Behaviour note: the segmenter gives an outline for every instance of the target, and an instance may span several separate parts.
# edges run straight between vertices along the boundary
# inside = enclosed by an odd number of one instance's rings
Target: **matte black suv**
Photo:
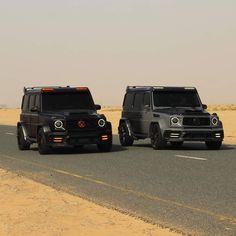
[[[24,88],[24,95],[22,101],[22,111],[20,116],[20,120],[17,124],[17,134],[18,146],[20,150],[29,150],[32,143],[38,143],[38,149],[40,154],[45,154],[50,152],[52,148],[65,147],[80,147],[86,144],[97,144],[99,151],[110,151],[112,144],[112,130],[111,123],[107,121],[105,116],[97,114],[97,110],[101,109],[101,105],[95,105],[88,87],[68,87],[40,87]]]
[[[170,87],[138,86],[128,86],[124,100],[122,116],[119,123],[119,128],[118,128],[121,145],[126,146],[131,146],[135,140],[149,138],[150,138],[153,149],[163,149],[168,141],[174,146],[178,147],[182,145],[184,141],[203,141],[209,149],[220,149],[224,137],[224,133],[222,123],[216,113],[212,114],[206,113],[207,106],[202,104],[197,91],[196,88],[190,87]]]

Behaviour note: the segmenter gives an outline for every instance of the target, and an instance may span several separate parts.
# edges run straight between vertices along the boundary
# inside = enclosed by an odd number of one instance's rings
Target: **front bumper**
[[[173,129],[165,130],[163,134],[164,139],[167,141],[179,142],[188,141],[223,141],[224,137],[224,132],[222,128],[211,128],[207,129]]]
[[[112,134],[111,130],[102,130],[104,131],[94,132],[70,132],[72,133],[66,132],[53,132],[45,133],[47,141],[47,143],[49,146],[54,148],[59,147],[74,147],[83,145],[88,144],[99,144],[112,143]]]

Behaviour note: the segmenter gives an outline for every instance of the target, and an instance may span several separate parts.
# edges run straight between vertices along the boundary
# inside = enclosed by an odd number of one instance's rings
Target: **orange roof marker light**
[[[42,92],[52,92],[56,90],[53,88],[42,88]]]
[[[81,91],[88,91],[89,90],[88,87],[76,87],[76,90]]]

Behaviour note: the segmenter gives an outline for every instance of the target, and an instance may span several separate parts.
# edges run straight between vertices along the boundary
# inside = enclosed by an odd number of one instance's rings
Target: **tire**
[[[175,148],[180,148],[183,144],[182,140],[181,142],[170,142],[172,147]]]
[[[19,150],[29,150],[30,148],[30,142],[29,142],[25,140],[22,126],[18,126],[20,127],[17,127],[17,136],[18,146]]]
[[[222,141],[206,141],[205,143],[208,149],[211,150],[219,150],[220,149],[222,145]]]
[[[110,152],[112,148],[112,142],[107,142],[109,143],[105,143],[97,144],[97,147],[100,152]]]
[[[134,140],[133,136],[129,134],[129,131],[126,123],[124,122],[120,124],[119,131],[119,136],[120,142],[122,146],[132,146],[134,141]]]
[[[158,150],[163,149],[165,147],[166,143],[162,136],[160,128],[158,124],[154,124],[152,127],[151,136],[151,144],[153,148],[153,149]]]
[[[43,129],[40,129],[38,133],[38,139],[37,137],[38,146],[38,150],[41,155],[42,155],[50,153],[50,147],[48,146],[47,141],[45,135],[43,131]]]

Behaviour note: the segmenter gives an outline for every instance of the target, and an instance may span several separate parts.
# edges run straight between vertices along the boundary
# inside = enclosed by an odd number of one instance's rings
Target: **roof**
[[[24,93],[39,93],[56,92],[69,92],[84,91],[88,91],[90,90],[86,87],[76,87],[64,86],[66,87],[58,86],[38,86],[34,87],[24,87]]]
[[[194,87],[179,87],[163,86],[127,86],[126,92],[127,91],[151,91],[158,90],[175,91],[192,90],[196,91],[196,88]]]

